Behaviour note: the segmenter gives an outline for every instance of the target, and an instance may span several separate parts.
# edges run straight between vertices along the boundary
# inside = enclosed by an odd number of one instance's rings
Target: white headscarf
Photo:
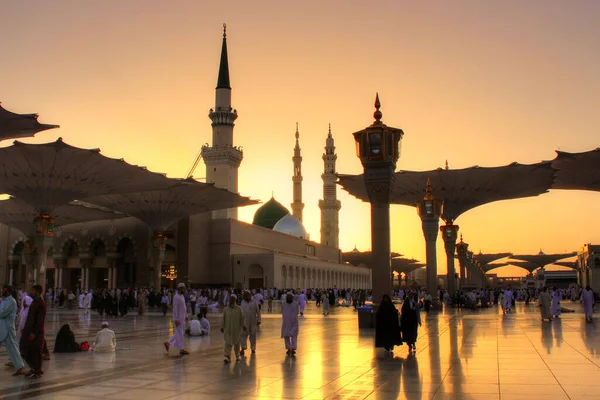
[[[23,306],[20,312],[19,331],[20,332],[22,331],[25,325],[30,307],[33,301],[33,300],[30,296],[26,295],[23,300]]]

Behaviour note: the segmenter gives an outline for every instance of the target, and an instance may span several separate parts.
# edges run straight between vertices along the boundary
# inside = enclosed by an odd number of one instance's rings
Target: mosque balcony
[[[230,107],[227,109],[220,107],[216,109],[210,109],[209,116],[212,122],[212,126],[221,125],[234,125],[234,121],[238,118],[237,111]]]
[[[201,155],[207,165],[216,164],[216,165],[227,164],[237,168],[240,164],[243,158],[243,152],[241,147],[226,145],[217,145],[213,146],[205,145],[201,147]]]

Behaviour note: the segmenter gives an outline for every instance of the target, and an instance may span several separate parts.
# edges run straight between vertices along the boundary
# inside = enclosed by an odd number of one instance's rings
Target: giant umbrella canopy
[[[510,257],[510,264],[518,266],[523,268],[531,272],[539,268],[543,268],[547,265],[556,263],[556,261],[574,256],[576,252],[557,254],[546,254],[540,251],[540,253],[532,255],[514,255]]]
[[[39,215],[33,207],[27,203],[15,198],[11,198],[4,200],[0,200],[0,222],[10,227],[18,230],[28,237],[32,237],[36,233],[36,224],[33,222]],[[113,220],[127,217],[127,215],[96,207],[87,206],[82,204],[68,203],[55,209],[53,215],[54,223],[54,227],[63,226],[83,222],[103,220]]]
[[[0,141],[10,139],[30,137],[34,136],[37,132],[60,127],[57,125],[43,124],[38,122],[38,114],[17,114],[4,109],[0,104]]]
[[[9,194],[30,205],[41,215],[52,215],[56,208],[72,201],[98,195],[167,188],[174,185],[174,181],[161,174],[149,172],[146,168],[128,164],[122,159],[114,159],[103,156],[98,149],[83,149],[68,145],[60,138],[55,142],[40,144],[27,144],[17,141],[11,146],[0,149],[0,193]]]
[[[552,167],[552,162],[545,161],[529,165],[514,163],[505,166],[495,167],[482,167],[476,166],[463,169],[439,169],[427,171],[400,171],[395,174],[395,179],[390,201],[393,204],[416,206],[416,202],[422,200],[426,194],[427,180],[431,180],[432,193],[435,198],[444,202],[442,219],[448,223],[455,221],[460,215],[473,208],[496,201],[536,196],[548,192],[553,182],[555,171]],[[338,184],[350,194],[366,202],[369,200],[362,173],[358,175],[339,175]]]
[[[109,208],[135,217],[143,221],[154,231],[153,246],[155,250],[155,288],[160,287],[161,269],[166,243],[165,231],[176,222],[192,215],[220,209],[233,208],[257,204],[259,202],[224,189],[216,188],[214,184],[197,182],[191,178],[183,180],[177,180],[178,184],[170,188],[161,190],[151,190],[129,193],[107,194],[86,198],[85,202]]]
[[[0,149],[0,193],[9,194],[32,207],[36,212],[40,233],[35,235],[34,240],[39,255],[36,262],[39,267],[45,265],[47,251],[51,244],[51,233],[54,220],[52,215],[58,207],[66,205],[72,201],[101,194],[116,193],[168,188],[175,183],[161,174],[153,173],[142,167],[131,165],[120,159],[113,159],[101,155],[99,149],[82,149],[68,145],[59,138],[56,142],[41,144],[27,144],[17,141],[11,146]],[[32,281],[36,282],[38,269],[34,268]]]
[[[552,186],[553,189],[580,190],[600,191],[600,148],[586,152],[576,153],[572,153],[556,151],[557,155],[552,162],[552,166],[557,170],[555,182]]]

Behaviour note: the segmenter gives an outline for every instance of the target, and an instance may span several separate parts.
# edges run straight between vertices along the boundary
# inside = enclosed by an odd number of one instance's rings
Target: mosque
[[[249,288],[269,287],[290,288],[316,287],[371,288],[371,270],[363,266],[355,266],[344,262],[339,247],[339,212],[341,205],[336,192],[336,158],[334,140],[330,128],[325,143],[323,182],[323,199],[318,201],[321,214],[320,242],[311,241],[302,223],[303,204],[302,193],[302,159],[297,126],[293,156],[293,201],[290,211],[272,197],[256,211],[252,224],[237,220],[237,209],[227,209],[195,215],[179,221],[166,232],[165,258],[162,264],[162,285],[171,286],[179,280],[195,286],[229,286]],[[133,217],[122,216],[112,220],[96,221],[66,225],[54,230],[46,267],[46,287],[76,288],[154,286],[150,271],[153,248],[151,240],[153,233],[143,222]],[[234,122],[237,118],[237,110],[232,109],[226,34],[224,30],[216,93],[215,108],[210,110],[209,117],[212,122],[212,145],[202,146],[200,153],[206,167],[206,181],[238,194],[238,170],[244,157],[241,148],[234,145]],[[19,287],[28,287],[32,279],[26,268],[26,235],[15,228],[0,224],[0,277]]]

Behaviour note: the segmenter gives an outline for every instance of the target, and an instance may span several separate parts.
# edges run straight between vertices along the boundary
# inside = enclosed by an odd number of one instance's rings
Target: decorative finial
[[[449,166],[448,161],[447,159],[445,162],[445,170],[449,170]]]
[[[227,26],[226,23],[223,23],[223,39],[226,39],[226,30]]]
[[[463,240],[463,236],[461,232],[460,237],[460,241],[462,244]]]
[[[331,124],[329,123],[328,133],[328,137],[332,137],[331,130]]]
[[[298,123],[297,121],[296,123],[296,128],[295,137],[297,141],[299,138]]]
[[[381,123],[382,114],[380,110],[381,104],[378,95],[378,93],[376,93],[376,97],[374,105],[376,109],[376,110],[373,115],[375,119],[375,123],[377,124]]]
[[[434,197],[432,193],[432,190],[430,178],[427,179],[426,189],[426,193],[425,200],[430,200],[434,199]]]

